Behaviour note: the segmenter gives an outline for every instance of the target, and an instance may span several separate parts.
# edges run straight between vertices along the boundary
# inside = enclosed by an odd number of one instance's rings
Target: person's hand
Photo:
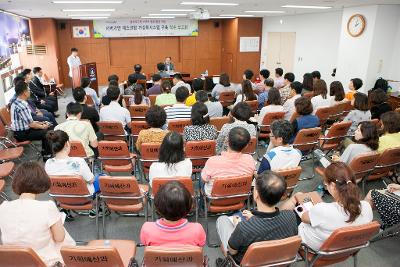
[[[40,100],[41,105],[42,104],[45,104],[45,101],[44,100]]]
[[[51,96],[54,96],[54,92],[52,92],[48,94]]]
[[[339,162],[340,160],[340,156],[339,156],[335,154],[334,155],[333,154],[331,158],[333,162]]]
[[[254,215],[248,210],[244,210],[243,209],[242,214],[246,219],[247,220],[248,220]]]
[[[238,216],[234,216],[233,219],[233,223],[235,227],[236,227],[239,222],[241,222],[241,218]]]
[[[41,116],[43,116],[43,114],[40,110],[36,110],[36,115]]]
[[[387,189],[389,192],[393,192],[399,190],[400,190],[400,185],[398,184],[391,183],[393,184],[389,184],[387,187]]]

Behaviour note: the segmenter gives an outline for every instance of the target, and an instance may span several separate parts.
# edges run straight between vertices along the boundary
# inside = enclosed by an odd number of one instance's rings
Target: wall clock
[[[364,16],[360,14],[355,14],[350,17],[347,24],[347,30],[349,34],[353,37],[357,37],[361,35],[365,29],[366,23]]]

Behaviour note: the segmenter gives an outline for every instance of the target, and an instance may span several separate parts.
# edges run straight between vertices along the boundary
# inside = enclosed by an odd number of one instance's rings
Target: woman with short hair
[[[386,149],[396,147],[400,147],[400,115],[399,113],[394,111],[390,111],[390,112],[385,113],[381,116],[382,128],[383,135],[379,138],[379,145],[378,152],[381,153],[385,151]]]
[[[215,126],[210,124],[210,119],[208,114],[208,110],[206,105],[200,102],[196,102],[192,107],[191,112],[191,119],[192,125],[185,126],[183,136],[184,142],[192,141],[215,140],[218,134],[217,130]]]
[[[344,88],[341,82],[339,81],[334,81],[330,84],[330,88],[331,104],[332,106],[335,105],[343,103],[348,101],[345,97],[345,93]]]
[[[221,93],[227,91],[234,91],[231,87],[230,79],[228,74],[226,73],[222,73],[219,78],[219,83],[215,85],[213,89],[212,90],[211,95],[214,99],[218,100]]]
[[[386,93],[386,92],[379,88],[378,89],[372,90],[369,97],[371,100],[371,109],[370,107],[371,113],[371,118],[380,120],[381,119],[381,115],[385,113],[393,110],[391,106],[387,101],[388,101],[388,97]]]
[[[327,95],[327,86],[325,81],[321,79],[318,79],[314,81],[313,88],[314,95],[311,99],[311,102],[313,106],[313,114],[315,114],[318,108],[329,107],[332,105],[331,100]]]
[[[268,96],[267,105],[265,106],[261,109],[257,120],[259,125],[262,125],[264,117],[269,113],[276,112],[283,112],[284,110],[283,106],[281,104],[281,95],[278,89],[274,88],[271,88],[268,92]]]
[[[344,121],[351,121],[352,123],[348,132],[348,135],[353,135],[357,128],[360,122],[364,121],[368,121],[371,120],[371,113],[368,106],[368,96],[362,93],[361,93],[356,92],[353,97],[354,99],[354,109],[349,112],[343,120]]]
[[[298,132],[303,129],[314,128],[319,126],[320,122],[318,117],[312,114],[313,112],[313,106],[309,98],[305,97],[301,97],[295,100],[295,106],[296,112],[298,116],[296,118],[292,123],[293,131],[294,131],[293,138],[292,142],[293,141]]]

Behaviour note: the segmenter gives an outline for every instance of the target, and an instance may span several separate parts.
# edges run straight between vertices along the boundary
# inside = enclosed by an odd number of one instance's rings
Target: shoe
[[[63,209],[59,210],[67,215],[66,216],[65,221],[70,222],[70,221],[74,221],[74,217],[72,215],[70,210]]]
[[[89,211],[89,218],[94,219],[92,218],[96,218],[96,211],[97,210],[93,209]],[[99,208],[98,215],[99,218],[103,216],[104,214],[104,213],[101,208]],[[105,216],[109,216],[111,213],[109,209],[107,208],[106,207]]]

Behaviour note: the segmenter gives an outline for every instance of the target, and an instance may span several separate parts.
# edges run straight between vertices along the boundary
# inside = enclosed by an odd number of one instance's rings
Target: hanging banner
[[[95,39],[96,38],[131,37],[169,36],[198,36],[198,21],[183,18],[175,19],[125,19],[121,19],[93,20],[94,34]]]

